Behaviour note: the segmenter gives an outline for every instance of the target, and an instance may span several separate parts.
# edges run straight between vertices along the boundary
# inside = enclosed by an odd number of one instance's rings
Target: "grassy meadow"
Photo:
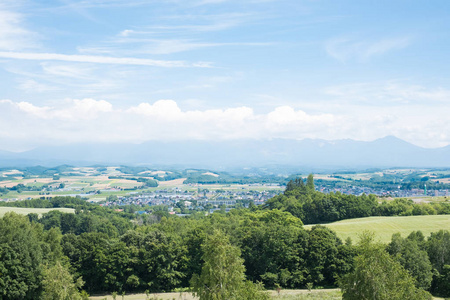
[[[53,210],[58,210],[62,212],[69,213],[74,213],[75,211],[74,209],[70,208],[29,208],[9,207],[0,207],[0,217],[2,217],[8,212],[14,212],[18,214],[26,215],[30,213],[35,213],[39,215],[40,216],[43,214]]]
[[[279,294],[275,291],[269,291],[271,295],[273,300],[309,300],[339,300],[343,298],[339,289],[326,289],[322,290],[318,289],[309,291],[307,290],[281,290]],[[178,293],[158,293],[150,294],[148,298],[145,294],[137,294],[125,295],[123,299],[126,300],[147,300],[145,299],[154,300],[194,300],[198,298],[192,296],[192,294],[188,292]],[[112,295],[104,295],[100,296],[93,296],[89,299],[96,300],[105,300],[103,299],[111,300],[113,299]],[[122,295],[117,295],[116,300],[122,299]],[[433,299],[437,300],[442,298],[433,297]]]
[[[309,299],[334,299],[342,299],[341,293],[339,289],[330,289],[328,290],[281,290],[279,295],[277,291],[269,291],[273,299],[288,300],[300,299],[298,300]],[[193,300],[198,299],[189,292],[177,293],[174,292],[170,293],[151,293],[148,298],[145,294],[132,294],[124,296],[124,300],[173,300],[173,299],[180,300]],[[100,296],[93,296],[89,299],[101,300],[105,299],[109,300],[113,299],[112,295],[104,295]],[[122,299],[122,295],[117,295],[116,300]]]
[[[354,243],[358,240],[358,235],[362,232],[366,230],[374,232],[378,240],[384,243],[390,242],[392,234],[397,233],[401,233],[404,238],[413,231],[421,230],[426,237],[432,232],[435,232],[444,229],[450,230],[450,215],[426,215],[424,216],[405,216],[383,217],[372,217],[352,219],[345,220],[332,223],[324,224],[323,225],[335,231],[340,238],[344,240],[350,237]],[[305,225],[305,228],[310,228],[314,225]]]

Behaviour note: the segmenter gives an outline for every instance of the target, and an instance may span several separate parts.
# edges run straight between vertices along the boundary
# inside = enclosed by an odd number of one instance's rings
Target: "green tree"
[[[421,250],[417,241],[413,238],[403,239],[398,232],[392,236],[391,243],[388,245],[387,250],[412,276],[416,281],[416,286],[426,290],[430,288],[433,276],[432,266],[425,250]]]
[[[213,234],[207,237],[202,247],[204,253],[203,258],[204,262],[200,276],[196,274],[192,278],[191,283],[193,287],[194,294],[202,300],[228,300],[249,299],[247,300],[269,299],[269,296],[261,291],[261,287],[245,280],[245,268],[243,264],[243,260],[240,256],[240,249],[230,244],[229,239],[222,231],[215,230]]]
[[[315,190],[314,182],[314,178],[313,174],[309,174],[311,175],[308,175],[306,185],[308,192],[314,192]]]
[[[401,300],[405,299],[414,300],[419,300],[432,299],[432,296],[427,292],[421,289],[415,287],[413,278],[401,265],[398,261],[394,260],[385,250],[383,244],[375,244],[373,241],[373,234],[364,233],[361,238],[359,249],[360,253],[355,259],[355,264],[354,271],[342,277],[339,282],[343,293],[343,300],[358,300],[362,299],[379,300],[391,299],[392,300]]]
[[[450,265],[444,265],[442,270],[440,274],[436,276],[433,288],[433,293],[437,293],[435,294],[442,297],[450,297]]]
[[[30,223],[27,217],[18,215],[14,213],[7,213],[0,221],[0,299],[35,299],[40,296],[41,290],[43,251],[44,243],[41,239],[43,235],[42,226],[36,223]]]
[[[82,279],[80,277],[75,281],[73,277],[70,273],[67,267],[58,261],[54,266],[44,268],[44,277],[42,282],[43,284],[43,289],[42,300],[73,300],[82,299],[78,289],[82,287],[83,283]]]

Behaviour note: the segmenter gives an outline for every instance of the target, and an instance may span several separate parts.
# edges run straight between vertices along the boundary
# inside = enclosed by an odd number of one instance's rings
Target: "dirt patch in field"
[[[432,179],[430,180],[435,182],[438,181],[441,183],[446,183],[446,184],[450,183],[450,178],[441,178],[439,179]]]
[[[26,185],[30,183],[49,183],[55,181],[51,178],[34,178],[36,179],[30,178],[32,179],[28,179],[17,181],[4,181],[0,183],[1,186],[11,187],[15,186],[20,183]]]
[[[7,171],[3,172],[3,175],[21,175],[24,173],[18,170],[9,170],[11,171]]]
[[[160,187],[175,186],[179,186],[183,185],[183,182],[187,179],[185,178],[181,178],[177,179],[168,181],[159,181],[159,185]]]

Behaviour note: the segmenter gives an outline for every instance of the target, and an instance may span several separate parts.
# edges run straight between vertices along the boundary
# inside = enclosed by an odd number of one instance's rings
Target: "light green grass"
[[[341,293],[339,289],[335,289],[313,290],[309,291],[305,290],[285,290],[281,290],[279,296],[276,291],[269,291],[272,299],[293,300],[315,299],[316,300],[320,299],[325,300],[338,300],[342,299]],[[182,293],[151,293],[147,299],[146,294],[135,294],[125,295],[124,298],[126,300],[142,300],[146,299],[155,300],[153,299],[164,300],[170,300],[174,299],[179,300],[194,300],[199,299],[192,296],[192,294],[188,292],[184,292]],[[104,299],[111,300],[114,298],[110,295],[103,295],[101,296],[93,296],[88,299],[95,300],[102,300]],[[122,299],[122,295],[117,295],[117,300]],[[443,300],[443,298],[432,297],[436,300],[441,299]]]
[[[309,291],[305,290],[286,290],[282,289],[279,294],[275,291],[268,291],[272,297],[270,298],[275,299],[291,300],[298,299],[342,299],[341,293],[339,289],[321,290],[313,290]],[[152,300],[156,299],[160,300],[161,299],[167,300],[171,299],[194,300],[198,299],[197,297],[193,297],[191,292],[175,293],[151,293],[147,299],[145,294],[135,294],[125,295],[124,300],[141,300],[148,299]],[[101,296],[93,296],[89,298],[92,299],[99,300],[104,299],[111,300],[113,295],[103,295]],[[122,299],[122,295],[118,295],[116,299]]]
[[[62,212],[69,213],[74,213],[75,211],[74,209],[70,208],[29,208],[9,207],[0,207],[0,217],[2,217],[8,212],[14,212],[18,214],[26,215],[30,213],[37,213],[39,216],[52,210],[58,210]]]
[[[366,230],[374,232],[378,240],[384,243],[390,242],[393,233],[401,233],[404,238],[413,231],[421,230],[424,235],[427,236],[432,232],[436,232],[442,229],[450,230],[450,215],[429,215],[427,216],[373,217],[353,219],[340,221],[323,225],[335,231],[340,238],[344,240],[350,237],[354,242],[358,241],[358,235],[362,232]],[[314,225],[306,225],[305,228],[310,228]]]

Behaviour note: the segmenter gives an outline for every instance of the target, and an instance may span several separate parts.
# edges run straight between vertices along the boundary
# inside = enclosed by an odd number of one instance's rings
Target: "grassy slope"
[[[36,213],[40,215],[40,216],[44,213],[46,213],[52,210],[58,210],[67,213],[74,213],[75,210],[70,208],[28,208],[8,207],[0,207],[0,217],[1,217],[8,212],[14,212],[18,214],[21,214],[26,215],[30,213]]]
[[[362,231],[367,230],[374,232],[379,240],[384,243],[390,242],[392,234],[399,232],[405,238],[410,232],[414,231],[421,230],[426,237],[432,232],[435,232],[442,229],[450,230],[450,215],[432,215],[430,216],[416,216],[394,217],[371,217],[345,220],[327,224],[323,224],[335,231],[340,238],[344,240],[349,236],[355,243],[358,239],[358,236]],[[305,228],[310,228],[314,225],[306,225]]]

